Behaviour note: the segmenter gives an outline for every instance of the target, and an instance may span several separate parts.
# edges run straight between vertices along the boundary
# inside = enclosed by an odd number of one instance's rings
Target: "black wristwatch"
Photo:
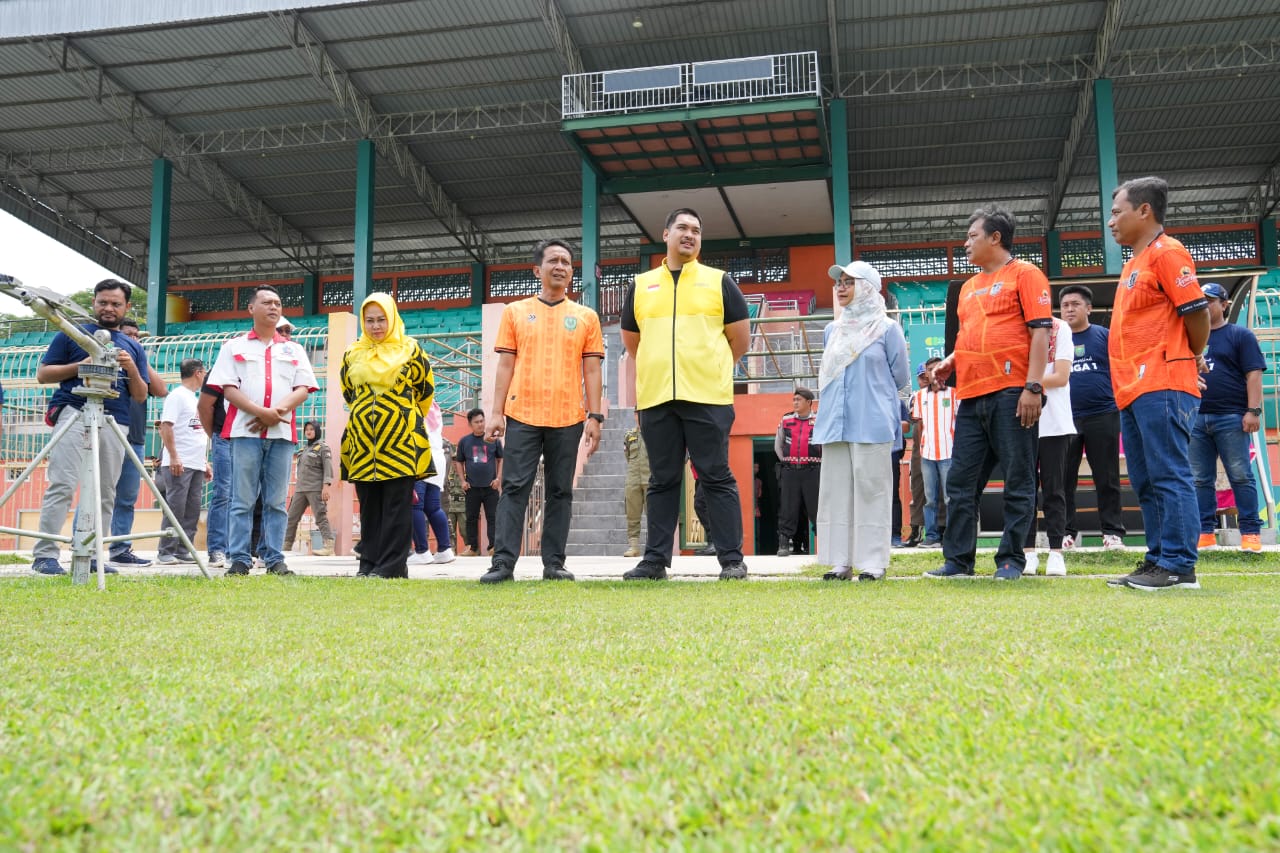
[[[1029,391],[1035,394],[1043,394],[1043,387],[1041,383],[1037,382],[1029,382],[1024,385],[1024,391]]]
[[[1262,412],[1262,407],[1256,407],[1254,408],[1246,408],[1246,413],[1261,417]]]
[[[599,424],[603,424],[605,422],[605,418],[604,414],[591,412],[587,414],[588,418],[596,420]]]

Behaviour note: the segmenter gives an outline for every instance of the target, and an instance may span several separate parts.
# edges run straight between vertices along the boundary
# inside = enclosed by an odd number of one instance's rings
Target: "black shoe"
[[[746,579],[748,575],[747,567],[741,562],[733,562],[722,566],[719,578],[721,580],[739,580]]]
[[[1143,591],[1157,591],[1169,589],[1199,589],[1200,586],[1194,572],[1179,574],[1158,567],[1139,575],[1131,576],[1126,585],[1131,589],[1135,589]]]
[[[777,554],[778,557],[788,557],[792,555],[792,550],[789,546],[783,545],[778,549]]]
[[[225,574],[227,576],[248,576],[250,572],[250,568],[247,564],[240,562],[233,562]]]
[[[717,556],[717,552],[714,545],[708,545],[702,549],[694,552],[694,556]]]
[[[970,568],[966,570],[950,562],[944,562],[943,566],[938,569],[926,572],[924,576],[933,578],[970,577],[974,575],[974,570]]]
[[[554,565],[543,568],[543,580],[554,580],[575,581],[574,575],[568,571],[561,565]]]
[[[480,583],[487,584],[494,584],[512,581],[514,580],[514,571],[513,567],[504,565],[493,565],[490,570],[480,577]]]
[[[909,538],[903,543],[903,547],[916,547],[920,544],[922,540],[920,528],[912,526]]]
[[[845,567],[840,569],[834,569],[823,574],[823,581],[850,581],[853,577],[852,568]]]
[[[857,581],[862,582],[871,582],[883,580],[883,575],[875,575],[869,572],[860,572],[857,578]]]
[[[623,575],[624,580],[667,580],[667,572],[666,567],[659,563],[644,560]]]
[[[266,572],[269,574],[281,576],[291,576],[295,574],[292,570],[289,569],[285,563],[282,561],[267,567]]]
[[[1160,571],[1157,565],[1144,558],[1129,575],[1115,577],[1107,579],[1107,585],[1114,587],[1128,587],[1130,580],[1139,578],[1151,573]]]

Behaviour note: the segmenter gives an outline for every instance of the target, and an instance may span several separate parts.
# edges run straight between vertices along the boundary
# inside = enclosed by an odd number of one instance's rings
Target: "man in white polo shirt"
[[[254,506],[260,495],[263,500],[262,537],[259,549],[270,574],[293,574],[284,563],[282,550],[287,518],[285,505],[296,438],[294,412],[317,387],[315,375],[302,346],[277,333],[276,327],[283,310],[278,292],[269,285],[257,286],[248,307],[254,329],[223,344],[207,380],[208,387],[223,394],[228,409],[222,435],[229,440],[232,476],[228,528],[229,575],[247,575],[253,559],[250,550]]]

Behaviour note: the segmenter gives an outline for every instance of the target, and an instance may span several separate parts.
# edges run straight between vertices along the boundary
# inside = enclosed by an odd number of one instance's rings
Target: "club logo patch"
[[[563,321],[565,329],[571,332],[576,329],[578,322],[577,317],[567,316]]]

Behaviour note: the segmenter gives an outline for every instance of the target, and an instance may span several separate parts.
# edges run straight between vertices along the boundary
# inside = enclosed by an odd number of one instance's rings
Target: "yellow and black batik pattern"
[[[351,482],[379,481],[410,476],[419,479],[435,475],[435,471],[423,412],[431,406],[434,392],[434,376],[425,354],[418,348],[400,370],[392,387],[382,394],[375,394],[370,384],[352,385],[349,378],[353,358],[361,357],[359,353],[348,352],[344,357],[340,375],[343,396],[349,408],[349,420],[342,437],[340,459],[342,479]]]

